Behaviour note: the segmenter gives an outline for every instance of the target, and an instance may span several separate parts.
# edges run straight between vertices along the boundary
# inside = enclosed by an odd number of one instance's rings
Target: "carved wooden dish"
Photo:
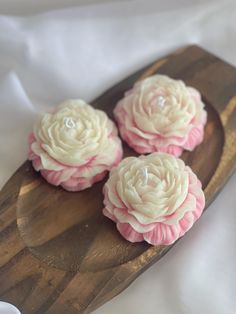
[[[152,247],[145,243],[132,244],[123,239],[117,231],[114,223],[102,215],[103,201],[102,188],[104,181],[82,192],[70,193],[50,185],[33,170],[29,162],[25,162],[10,179],[1,192],[0,199],[0,299],[15,304],[23,313],[60,314],[89,313],[125,289],[138,275],[163,256],[172,246]],[[202,182],[208,206],[236,168],[236,69],[200,48],[192,45],[158,61],[129,77],[109,90],[93,102],[93,106],[105,110],[112,118],[112,112],[116,103],[133,84],[137,80],[156,73],[166,74],[174,78],[182,79],[188,84],[200,90],[208,112],[208,118],[204,141],[194,152],[184,153],[182,157],[194,170]],[[125,156],[135,155],[133,151],[124,144]]]

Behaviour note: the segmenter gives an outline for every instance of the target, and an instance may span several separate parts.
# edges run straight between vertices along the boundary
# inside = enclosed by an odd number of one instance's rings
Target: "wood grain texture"
[[[82,192],[71,193],[47,184],[32,168],[30,162],[25,162],[4,187],[0,194],[0,299],[13,303],[25,314],[60,314],[89,313],[122,291],[141,273],[165,254],[172,246],[153,247],[145,243],[132,244],[124,240],[116,230],[114,223],[102,215],[103,200],[102,189],[105,180]],[[138,80],[155,73],[166,74],[177,79],[183,79],[186,83],[199,89],[203,97],[208,113],[208,120],[205,132],[204,142],[193,152],[185,152],[182,157],[193,169],[202,181],[208,206],[236,168],[236,69],[197,46],[190,46],[166,57],[139,71],[115,86],[94,101],[92,105],[106,111],[111,118],[115,104],[132,85]],[[125,157],[136,154],[124,143]]]

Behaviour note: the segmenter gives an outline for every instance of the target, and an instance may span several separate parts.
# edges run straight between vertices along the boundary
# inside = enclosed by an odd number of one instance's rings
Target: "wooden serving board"
[[[60,314],[89,313],[122,291],[141,273],[164,255],[172,246],[153,247],[145,243],[132,244],[123,239],[117,231],[114,223],[102,215],[103,202],[102,187],[105,180],[82,192],[71,193],[47,184],[32,168],[30,162],[25,162],[10,179],[0,193],[0,299],[15,304],[25,314]],[[116,103],[123,95],[137,80],[156,73],[166,74],[177,79],[181,79],[200,90],[208,112],[208,118],[204,141],[194,152],[189,153],[185,152],[182,157],[194,170],[202,182],[208,206],[236,168],[236,69],[211,54],[196,46],[191,46],[177,51],[130,76],[109,90],[92,103],[96,107],[105,110],[111,118]],[[136,154],[124,144],[125,156]]]

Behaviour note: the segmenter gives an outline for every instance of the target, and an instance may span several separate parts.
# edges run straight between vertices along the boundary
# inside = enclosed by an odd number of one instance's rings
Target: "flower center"
[[[140,169],[142,181],[143,183],[143,185],[147,185],[148,181],[148,171],[146,167],[145,167],[141,169]]]
[[[64,119],[64,123],[67,128],[71,129],[76,127],[76,123],[72,117],[65,117]]]
[[[161,109],[163,109],[165,105],[166,101],[166,98],[162,96],[158,96],[157,101],[157,106]]]

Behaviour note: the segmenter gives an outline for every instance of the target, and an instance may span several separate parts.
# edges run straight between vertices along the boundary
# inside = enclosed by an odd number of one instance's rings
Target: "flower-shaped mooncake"
[[[29,156],[35,170],[40,171],[43,177],[50,183],[57,186],[60,185],[65,189],[71,191],[78,191],[89,187],[94,183],[102,179],[111,168],[119,163],[122,157],[122,149],[121,142],[117,134],[117,130],[114,124],[103,111],[97,110],[92,107],[81,100],[68,100],[57,107],[53,113],[47,113],[41,116],[30,135],[29,140],[30,149]]]
[[[124,98],[119,101],[114,111],[114,114],[118,124],[120,133],[123,139],[137,152],[141,154],[155,152],[164,152],[172,154],[179,157],[184,149],[191,151],[202,142],[204,134],[204,126],[206,122],[207,115],[199,92],[195,89],[191,87],[187,87],[183,81],[175,80],[163,75],[154,75],[136,83],[132,89],[125,93]]]
[[[205,205],[205,198],[202,190],[201,183],[193,172],[182,160],[177,158],[172,155],[164,153],[154,153],[147,156],[131,157],[122,160],[119,165],[111,170],[109,178],[104,187],[104,205],[103,214],[115,222],[118,230],[124,238],[131,242],[136,242],[145,241],[153,245],[168,245],[174,242],[192,227],[193,224],[201,215]]]

